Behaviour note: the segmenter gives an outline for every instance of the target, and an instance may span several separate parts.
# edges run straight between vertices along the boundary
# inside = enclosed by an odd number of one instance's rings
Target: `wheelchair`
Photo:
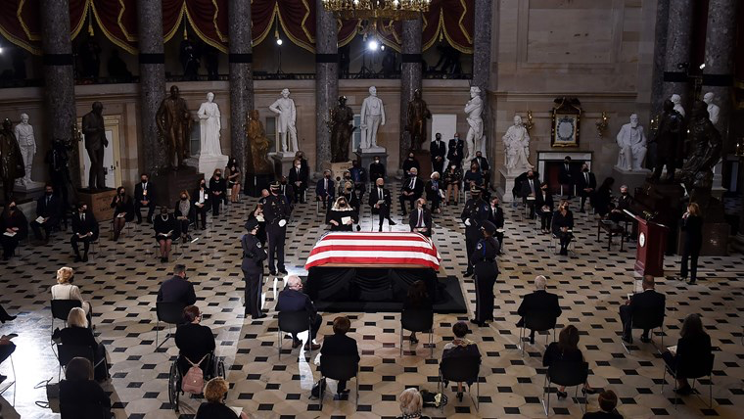
[[[184,393],[181,389],[182,379],[185,374],[180,371],[178,362],[180,355],[172,363],[170,369],[168,381],[168,390],[169,402],[176,414],[179,414],[179,398]],[[218,377],[226,379],[226,373],[223,358],[213,352],[208,356],[209,364],[209,371],[204,372],[204,379],[205,383],[209,380]]]

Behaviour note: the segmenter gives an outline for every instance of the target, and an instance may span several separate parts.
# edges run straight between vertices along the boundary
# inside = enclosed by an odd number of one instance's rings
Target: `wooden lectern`
[[[664,266],[663,268],[664,256],[667,245],[667,236],[669,232],[669,228],[663,225],[646,220],[636,214],[635,218],[638,224],[637,253],[635,267],[635,271],[643,275],[649,274],[655,277],[660,277],[664,275]]]

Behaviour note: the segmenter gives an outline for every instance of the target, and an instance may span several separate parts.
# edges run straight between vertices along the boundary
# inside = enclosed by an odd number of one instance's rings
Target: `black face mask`
[[[528,175],[528,179],[534,179],[534,176],[532,175]]]
[[[216,179],[217,178],[219,178],[222,176],[220,175],[222,174],[219,173],[215,174]]]
[[[142,183],[146,183],[149,181],[146,179],[142,179]]]
[[[331,177],[332,176],[329,175],[325,176],[325,179],[330,179]]]
[[[185,200],[183,201],[187,200],[187,197],[186,196],[181,196],[181,200]]]
[[[14,211],[16,210],[16,206],[15,205],[11,205],[10,207],[9,205],[9,209],[10,211]]]
[[[47,197],[50,197],[54,194],[51,192],[47,192],[45,193]]]
[[[584,171],[582,172],[586,172],[585,173],[590,171],[588,170],[590,169],[586,168],[582,170]]]

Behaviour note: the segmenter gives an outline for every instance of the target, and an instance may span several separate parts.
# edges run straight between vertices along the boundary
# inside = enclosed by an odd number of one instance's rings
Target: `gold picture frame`
[[[551,113],[551,120],[552,124],[551,131],[551,147],[557,147],[561,148],[568,147],[578,147],[580,135],[580,123],[582,111],[580,103],[577,98],[571,98],[563,97],[555,100],[555,104]]]

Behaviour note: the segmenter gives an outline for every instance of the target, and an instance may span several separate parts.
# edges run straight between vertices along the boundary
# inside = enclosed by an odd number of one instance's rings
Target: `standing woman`
[[[240,198],[241,181],[240,183],[241,174],[237,162],[235,158],[231,158],[228,162],[227,166],[225,170],[225,174],[227,181],[227,188],[231,190],[231,197],[230,199],[232,203],[238,203]]]
[[[241,267],[244,275],[245,284],[245,316],[250,314],[253,320],[261,319],[267,316],[261,312],[261,294],[263,283],[263,277],[264,265],[263,261],[267,259],[267,253],[256,236],[258,229],[258,222],[254,219],[249,219],[244,228],[249,232],[241,237],[241,244],[243,252]]]
[[[121,232],[127,222],[132,222],[134,219],[134,206],[132,198],[126,194],[126,189],[121,185],[117,190],[117,194],[112,200],[110,207],[114,209],[113,228],[114,234],[113,241],[118,241]]]
[[[682,216],[681,223],[681,229],[685,234],[684,247],[681,262],[681,281],[686,281],[688,273],[688,259],[691,259],[690,279],[689,284],[692,285],[696,283],[697,275],[698,259],[702,244],[702,228],[704,223],[699,206],[696,202],[691,202],[687,208],[687,212]]]
[[[195,208],[195,230],[199,224],[199,219],[201,219],[201,229],[206,229],[206,218],[207,212],[210,206],[210,201],[209,203],[210,195],[209,190],[205,179],[201,179],[198,188],[194,192],[193,197],[193,201]]]
[[[499,272],[496,260],[496,257],[499,246],[497,241],[493,236],[496,231],[495,225],[489,221],[485,220],[481,226],[481,230],[483,237],[478,243],[471,256],[471,264],[474,268],[476,288],[476,303],[475,318],[469,321],[481,327],[486,327],[488,322],[493,320],[494,302],[494,297],[493,288]]]

